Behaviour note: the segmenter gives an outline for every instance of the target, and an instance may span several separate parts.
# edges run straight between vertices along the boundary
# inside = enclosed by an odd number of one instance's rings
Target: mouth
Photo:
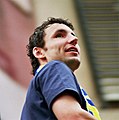
[[[77,48],[75,47],[70,47],[66,49],[65,52],[74,52],[79,54],[79,52]]]

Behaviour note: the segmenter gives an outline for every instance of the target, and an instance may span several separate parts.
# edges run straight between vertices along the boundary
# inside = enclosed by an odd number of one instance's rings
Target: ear
[[[45,57],[44,50],[42,48],[38,47],[34,47],[33,50],[33,54],[36,58],[40,59],[44,59]]]

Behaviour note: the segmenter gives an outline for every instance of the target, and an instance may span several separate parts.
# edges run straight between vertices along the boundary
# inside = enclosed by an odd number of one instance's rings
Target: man
[[[31,64],[33,69],[33,73],[34,77],[31,82],[28,91],[25,104],[22,113],[21,120],[76,120],[100,120],[100,118],[97,110],[92,102],[85,92],[78,83],[74,74],[73,73],[80,65],[80,48],[78,44],[78,39],[75,34],[74,31],[73,25],[67,20],[66,20],[59,18],[49,18],[48,20],[44,22],[41,26],[36,28],[34,32],[31,36],[29,40],[29,44],[27,46],[28,52],[28,56],[29,56],[31,60]]]

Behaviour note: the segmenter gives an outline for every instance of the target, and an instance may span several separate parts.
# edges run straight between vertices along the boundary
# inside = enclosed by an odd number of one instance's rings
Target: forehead
[[[49,24],[48,28],[45,29],[46,36],[48,34],[52,34],[59,30],[64,30],[68,32],[73,32],[73,30],[66,25],[64,24],[55,23],[50,25]]]

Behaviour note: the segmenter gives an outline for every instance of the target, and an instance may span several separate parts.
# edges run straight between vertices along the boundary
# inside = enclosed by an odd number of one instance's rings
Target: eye
[[[61,38],[65,36],[61,33],[59,33],[55,35],[55,38]]]

